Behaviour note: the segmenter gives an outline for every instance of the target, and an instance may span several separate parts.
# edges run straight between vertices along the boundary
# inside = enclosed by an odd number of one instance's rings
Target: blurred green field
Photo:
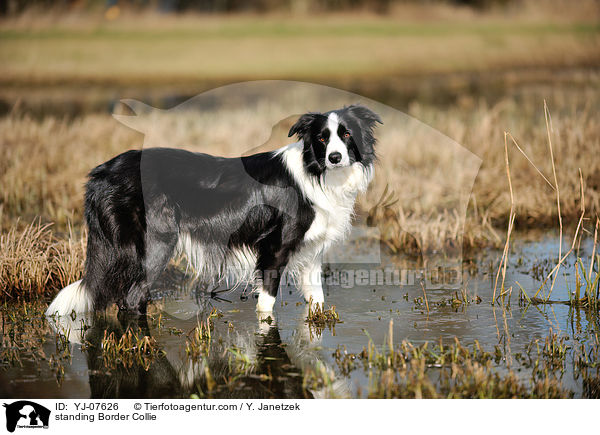
[[[233,81],[256,79],[342,80],[351,77],[378,79],[391,76],[459,72],[480,72],[538,67],[556,68],[599,65],[600,59],[600,26],[594,22],[552,22],[485,16],[469,20],[433,20],[411,21],[397,17],[366,15],[330,15],[310,17],[236,15],[232,16],[215,16],[186,15],[167,19],[152,17],[138,18],[134,16],[113,22],[90,16],[58,21],[5,21],[0,24],[0,82],[5,85],[98,83],[103,84],[160,84]]]

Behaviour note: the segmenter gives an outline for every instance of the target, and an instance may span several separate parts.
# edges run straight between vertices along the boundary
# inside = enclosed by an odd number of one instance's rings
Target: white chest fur
[[[315,217],[309,229],[305,234],[304,239],[305,243],[331,243],[344,238],[350,230],[356,194],[352,195],[344,195],[345,202],[340,201],[335,191],[330,191],[333,189],[323,189],[323,191],[318,193],[324,198],[319,198],[319,202],[314,202]]]
[[[306,173],[303,165],[302,154],[303,145],[301,141],[282,148],[279,152],[282,156],[286,165],[306,198],[312,202],[315,212],[314,220],[304,237],[304,242],[308,245],[321,245],[322,251],[328,248],[333,242],[343,239],[350,231],[356,197],[358,192],[365,191],[372,178],[373,172],[372,166],[366,167],[359,163],[355,163],[351,166],[327,170],[320,181]]]

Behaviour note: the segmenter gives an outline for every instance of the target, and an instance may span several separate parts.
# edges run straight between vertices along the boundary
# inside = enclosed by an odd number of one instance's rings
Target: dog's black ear
[[[354,104],[347,107],[348,111],[360,119],[368,122],[371,127],[377,122],[383,125],[383,123],[379,115],[364,106],[356,104]]]
[[[311,125],[320,113],[312,112],[302,115],[294,125],[289,129],[288,137],[292,137],[295,133],[300,137],[304,135],[309,129]]]

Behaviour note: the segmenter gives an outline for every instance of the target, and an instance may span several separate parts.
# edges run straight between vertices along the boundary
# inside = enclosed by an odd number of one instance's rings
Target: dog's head
[[[341,109],[323,113],[312,112],[302,115],[291,128],[288,135],[290,137],[296,134],[302,140],[304,145],[303,156],[305,165],[308,171],[314,175],[319,176],[325,171],[351,166],[355,163],[359,163],[368,166],[374,162],[375,158],[374,146],[376,141],[372,131],[377,123],[383,123],[378,115],[366,107],[359,105],[351,105]]]

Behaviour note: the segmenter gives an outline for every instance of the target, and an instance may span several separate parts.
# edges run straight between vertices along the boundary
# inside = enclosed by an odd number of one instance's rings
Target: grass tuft
[[[119,366],[130,368],[135,365],[139,366],[148,371],[154,359],[164,354],[159,348],[154,337],[145,335],[140,328],[136,328],[128,327],[124,334],[119,337],[114,332],[108,333],[108,329],[104,331],[104,336],[101,343],[104,364],[108,369],[113,369]]]
[[[59,239],[54,236],[51,230],[51,224],[43,224],[37,219],[20,230],[13,226],[8,232],[0,234],[0,289],[2,289],[0,300],[21,299],[30,300],[53,295],[56,291],[81,278],[84,260],[84,238],[77,238],[72,231],[66,239]]]

